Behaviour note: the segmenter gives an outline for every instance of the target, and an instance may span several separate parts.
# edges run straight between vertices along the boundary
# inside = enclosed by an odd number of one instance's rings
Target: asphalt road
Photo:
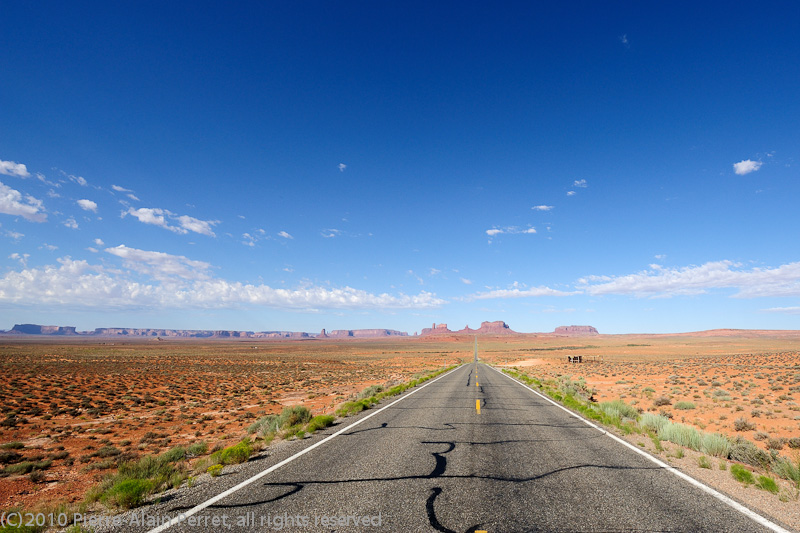
[[[183,512],[195,513],[167,532],[230,531],[441,531],[445,532],[600,531],[764,531],[768,529],[565,412],[516,382],[482,364],[468,364],[408,393],[397,403],[377,413],[372,410],[303,442],[289,443],[239,471],[136,512],[141,519],[160,519]],[[198,512],[191,508],[343,428],[339,435]],[[131,514],[119,531],[146,531],[152,528],[129,523]]]

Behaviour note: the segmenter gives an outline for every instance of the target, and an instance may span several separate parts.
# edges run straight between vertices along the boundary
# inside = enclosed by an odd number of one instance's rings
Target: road
[[[401,400],[376,413],[377,408],[325,431],[336,436],[318,445],[325,435],[286,445],[263,460],[252,461],[240,472],[228,475],[138,512],[150,518],[181,513],[195,513],[166,531],[440,531],[444,532],[601,531],[764,531],[768,529],[566,412],[503,374],[482,364],[468,364],[406,393]],[[193,507],[314,443],[316,447],[200,511]],[[126,523],[125,531],[148,531]]]

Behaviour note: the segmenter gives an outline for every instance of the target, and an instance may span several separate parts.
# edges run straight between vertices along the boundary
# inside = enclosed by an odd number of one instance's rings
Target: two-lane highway
[[[768,531],[762,525],[630,449],[494,369],[482,364],[467,364],[417,389],[386,408],[361,415],[370,418],[354,425],[349,419],[342,433],[201,510],[193,509],[212,496],[199,490],[146,509],[144,513],[154,516],[187,514],[182,523],[169,527],[167,531],[452,531],[520,532],[525,531]],[[275,464],[281,457],[255,462],[249,475]]]

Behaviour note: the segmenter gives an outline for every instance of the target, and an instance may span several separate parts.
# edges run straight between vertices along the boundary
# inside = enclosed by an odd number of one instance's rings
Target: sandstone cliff
[[[585,336],[598,335],[599,333],[594,327],[590,326],[579,326],[574,325],[570,326],[560,326],[555,329],[554,334],[558,335],[573,336]]]

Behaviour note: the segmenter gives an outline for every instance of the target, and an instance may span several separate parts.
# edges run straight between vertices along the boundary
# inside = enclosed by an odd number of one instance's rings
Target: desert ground
[[[473,358],[473,337],[452,335],[446,337],[345,340],[237,341],[155,340],[113,340],[53,338],[0,338],[0,405],[3,411],[0,426],[0,468],[26,460],[48,465],[40,472],[0,476],[0,510],[82,500],[87,490],[124,461],[202,441],[211,449],[239,441],[256,418],[291,405],[305,405],[315,414],[332,413],[337,406],[371,384],[396,384],[424,373]],[[596,401],[620,398],[645,411],[659,412],[709,431],[740,435],[788,453],[790,439],[800,437],[800,334],[724,331],[690,335],[559,337],[544,335],[480,337],[479,356],[489,363],[516,367],[543,378],[565,375],[584,378],[594,390]],[[567,356],[582,355],[583,363],[567,363]],[[743,419],[750,425],[737,430],[735,420]]]

